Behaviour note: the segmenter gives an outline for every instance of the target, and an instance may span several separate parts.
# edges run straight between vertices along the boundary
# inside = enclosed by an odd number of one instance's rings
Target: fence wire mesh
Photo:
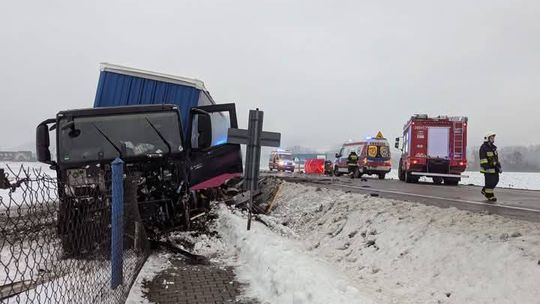
[[[88,183],[84,175],[77,175],[76,170],[63,182],[39,169],[5,166],[0,171],[0,303],[125,303],[130,288],[149,253],[149,247],[138,209],[136,181],[128,176],[124,180],[122,265],[123,279],[121,284],[113,290],[111,286],[111,231],[111,179],[110,170],[106,170],[97,183]]]

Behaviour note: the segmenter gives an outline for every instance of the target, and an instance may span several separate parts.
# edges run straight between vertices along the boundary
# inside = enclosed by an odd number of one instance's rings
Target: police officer
[[[494,190],[499,181],[499,175],[502,171],[500,163],[498,157],[497,148],[494,144],[495,140],[495,133],[489,131],[484,138],[484,142],[480,148],[479,154],[480,158],[481,173],[483,173],[485,177],[485,185],[482,189],[481,193],[490,201],[493,202],[497,201],[497,200],[494,194]]]

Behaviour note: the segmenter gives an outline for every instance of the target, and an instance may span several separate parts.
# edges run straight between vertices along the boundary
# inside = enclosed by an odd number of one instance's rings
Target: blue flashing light
[[[221,138],[217,139],[214,143],[214,145],[219,145],[228,143],[227,142],[227,138]]]

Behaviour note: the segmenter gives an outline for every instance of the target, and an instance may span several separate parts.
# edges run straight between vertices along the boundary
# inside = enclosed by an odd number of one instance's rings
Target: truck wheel
[[[437,185],[438,185],[442,184],[443,180],[443,178],[441,177],[433,177],[433,183]]]
[[[447,185],[457,186],[459,184],[460,178],[445,178],[444,180],[444,184]]]
[[[387,174],[383,173],[382,174],[378,174],[378,178],[381,180],[385,179],[385,175]]]
[[[405,177],[405,182],[408,183],[417,183],[419,180],[419,176],[412,175],[411,172],[406,172],[404,173]]]
[[[402,168],[402,160],[400,159],[398,170],[398,177],[400,181],[405,181],[405,173]]]
[[[340,173],[337,166],[335,166],[334,169],[334,175],[338,177],[342,175],[342,173]]]

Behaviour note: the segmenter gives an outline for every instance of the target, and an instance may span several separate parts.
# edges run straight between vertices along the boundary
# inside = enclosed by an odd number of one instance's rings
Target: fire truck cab
[[[402,150],[402,154],[399,162],[398,175],[400,180],[410,183],[416,183],[421,176],[431,177],[436,185],[443,182],[448,185],[457,185],[463,176],[460,174],[465,171],[467,164],[466,156],[467,138],[467,117],[452,117],[444,116],[430,117],[426,114],[418,114],[411,117],[405,125],[402,138],[396,138],[395,148]]]

